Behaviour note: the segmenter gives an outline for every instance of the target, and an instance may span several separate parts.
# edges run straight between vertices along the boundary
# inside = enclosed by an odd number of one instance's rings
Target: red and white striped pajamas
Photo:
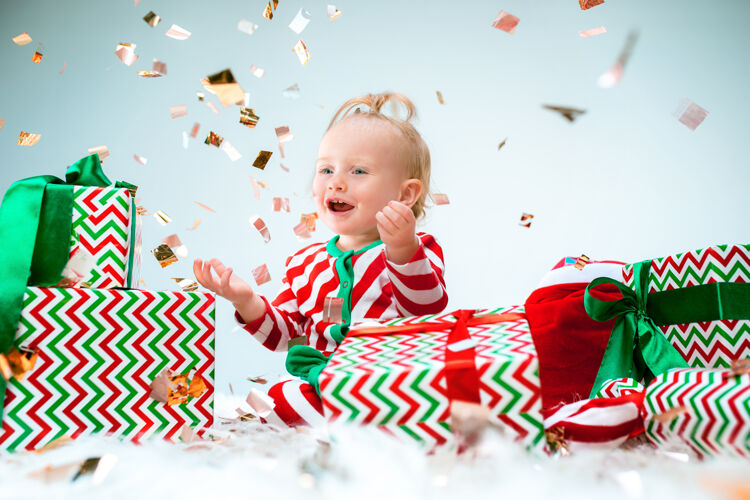
[[[238,322],[269,350],[286,352],[290,340],[300,337],[307,337],[304,343],[328,355],[334,351],[343,338],[346,327],[368,320],[383,321],[400,317],[441,313],[449,301],[445,289],[443,251],[432,235],[418,232],[419,247],[410,261],[400,266],[386,259],[385,245],[379,240],[359,250],[344,252],[337,247],[338,235],[326,243],[316,243],[305,247],[288,258],[280,292],[271,303],[263,296],[266,306],[266,314],[251,323],[244,323],[238,312],[234,315]],[[309,413],[310,408],[301,408],[295,412],[293,404],[280,388],[272,387],[269,392],[276,402],[279,418],[294,420],[295,416]],[[324,306],[326,297],[344,297],[343,323],[324,322]],[[296,391],[301,391],[306,397],[293,398],[300,403],[309,402],[309,392],[303,383]]]

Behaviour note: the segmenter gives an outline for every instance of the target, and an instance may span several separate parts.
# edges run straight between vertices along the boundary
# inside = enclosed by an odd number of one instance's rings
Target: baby
[[[431,235],[416,231],[416,221],[424,215],[430,176],[430,153],[421,136],[409,122],[417,114],[411,101],[399,94],[383,93],[350,99],[336,112],[320,144],[312,188],[318,218],[336,234],[329,242],[308,245],[288,258],[279,294],[271,303],[216,259],[194,261],[194,274],[201,285],[233,303],[237,321],[267,348],[276,351],[286,351],[290,341],[295,338],[326,356],[332,353],[345,337],[349,326],[367,320],[383,321],[400,317],[440,313],[447,304],[442,249]],[[391,100],[401,103],[408,111],[405,121],[388,117],[379,111]],[[306,377],[292,366],[288,358],[287,366],[293,374]],[[336,303],[340,304],[341,315],[331,313]]]

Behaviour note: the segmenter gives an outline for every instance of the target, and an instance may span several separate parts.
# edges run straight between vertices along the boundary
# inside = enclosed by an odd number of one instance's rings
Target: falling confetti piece
[[[331,21],[332,21],[342,16],[342,12],[338,10],[335,6],[336,5],[328,4],[327,7],[327,14],[330,22]]]
[[[133,156],[135,160],[136,161],[140,164],[142,165],[146,165],[148,161],[148,159],[144,157],[134,154]]]
[[[324,302],[322,321],[328,323],[334,323],[336,324],[342,322],[342,318],[343,298],[339,297],[325,297]]]
[[[505,146],[506,142],[507,142],[507,138],[505,138],[499,143],[498,147],[498,151]]]
[[[17,145],[24,146],[32,146],[38,143],[42,135],[40,134],[28,133],[21,130],[19,137],[17,141]]]
[[[257,376],[259,377],[248,377],[247,380],[253,383],[261,384],[262,385],[267,384],[267,379],[262,376]]]
[[[161,18],[152,11],[149,11],[143,19],[149,26],[154,27],[161,21]]]
[[[30,36],[27,32],[24,32],[12,38],[12,41],[18,45],[21,46],[25,45],[31,42],[32,42],[32,38]]]
[[[205,97],[203,93],[197,90],[196,95],[198,98],[198,100],[202,102],[202,100],[203,102]]]
[[[275,130],[279,143],[285,143],[293,140],[294,136],[291,134],[289,126],[282,126],[280,127],[276,127]]]
[[[309,23],[311,18],[310,12],[305,9],[301,8],[300,9],[292,21],[289,25],[289,28],[297,34],[300,34],[306,27]]]
[[[301,214],[301,222],[305,222],[309,231],[311,232],[315,231],[316,227],[316,219],[318,218],[318,214],[315,212],[307,214]]]
[[[266,264],[263,264],[252,271],[253,276],[257,285],[259,286],[272,280]]]
[[[64,62],[61,70],[59,71],[59,75],[62,75],[66,69],[67,64],[68,63]]]
[[[252,388],[246,399],[247,402],[253,410],[259,417],[264,418],[268,416],[274,408],[275,404],[271,398],[266,394],[254,388]]]
[[[436,91],[438,102],[442,105],[446,104],[445,103],[445,102],[442,94],[440,90]],[[394,100],[393,102],[395,102]]]
[[[283,171],[287,172],[291,171],[285,166],[283,165],[285,164],[280,163],[280,166]]]
[[[185,278],[172,278],[177,284],[183,292],[193,292],[198,290],[198,283],[192,280]]]
[[[177,257],[169,246],[165,244],[162,244],[155,248],[152,252],[162,268],[166,267],[178,261]]]
[[[175,248],[181,246],[182,246],[182,242],[180,240],[178,235],[177,234],[172,234],[163,238],[162,243],[166,244],[167,245],[171,248]]]
[[[256,199],[260,199],[260,189],[258,183],[258,182],[255,178],[251,177],[250,177],[253,188],[253,192]]]
[[[187,149],[189,145],[188,135],[184,130],[182,133],[182,144],[184,149]]]
[[[200,124],[197,122],[192,126],[191,130],[190,135],[191,138],[195,138],[200,128]]]
[[[290,212],[289,198],[274,197],[272,204],[273,211],[277,212],[282,211],[286,212]]]
[[[239,122],[249,128],[253,129],[256,127],[259,120],[259,116],[255,115],[254,109],[245,107],[240,107],[240,118]]]
[[[219,148],[220,150],[224,151],[232,162],[239,160],[242,156],[236,148],[227,140],[223,140]]]
[[[208,92],[215,94],[224,107],[230,106],[244,100],[245,93],[236,80],[229,68],[208,76],[208,77],[201,80],[201,83]]]
[[[596,6],[604,3],[604,0],[579,0],[579,3],[581,10],[586,10]]]
[[[1,118],[0,119],[0,130],[2,129],[5,123],[5,120]]]
[[[138,71],[138,75],[144,77],[159,77],[167,75],[167,67],[166,63],[154,59],[153,61],[152,70],[144,70]]]
[[[297,56],[299,60],[302,65],[306,65],[309,60],[309,52],[304,42],[300,38],[293,48],[293,51]]]
[[[223,141],[223,138],[211,130],[208,135],[204,142],[207,145],[212,145],[218,147],[220,147]]]
[[[39,64],[41,61],[43,57],[43,51],[42,46],[40,43],[32,56],[32,60],[35,64]]]
[[[196,201],[193,202],[203,209],[204,209],[213,213],[215,213],[215,210],[207,206],[206,205]]]
[[[170,223],[172,220],[167,214],[160,210],[157,210],[155,214],[154,212],[154,217],[162,226],[166,226],[166,224]]]
[[[602,34],[607,32],[606,28],[604,26],[600,26],[600,27],[579,31],[579,35],[582,37],[591,37]]]
[[[213,102],[209,101],[207,101],[206,104],[208,108],[212,110],[215,114],[219,114],[219,111]]]
[[[253,35],[258,28],[258,25],[250,21],[245,19],[241,19],[238,23],[237,28],[240,31],[249,35]]]
[[[132,66],[139,56],[134,53],[136,46],[135,44],[125,43],[121,43],[117,45],[115,53],[122,63],[128,66]]]
[[[588,264],[590,261],[589,257],[584,254],[581,254],[581,256],[577,258],[576,263],[575,261],[574,267],[582,271],[586,264]]]
[[[570,122],[572,122],[586,111],[574,108],[558,106],[548,105],[544,104],[542,107],[549,110],[558,112],[566,119]]]
[[[726,376],[743,376],[750,373],[750,358],[745,358],[743,359],[737,359],[732,361],[730,369],[730,373]]]
[[[195,220],[192,227],[190,228],[185,229],[190,231],[195,230],[198,228],[202,221],[200,220],[202,219],[198,219],[196,220]]]
[[[519,224],[523,227],[530,228],[532,219],[535,218],[533,214],[526,213],[522,213],[521,218]]]
[[[300,90],[299,85],[296,83],[283,90],[282,95],[287,98],[294,99],[298,99],[300,96]]]
[[[305,241],[311,237],[306,221],[302,221],[297,225],[293,229],[293,230],[299,241]]]
[[[285,158],[283,143],[279,142],[278,145],[280,153],[281,158]]]
[[[185,116],[187,113],[187,107],[184,103],[183,105],[179,105],[169,106],[171,118],[175,118]]]
[[[89,154],[95,154],[95,153],[99,155],[100,160],[104,160],[106,158],[110,156],[110,154],[106,145],[101,145],[91,148],[89,148],[88,151]]]
[[[271,20],[273,19],[273,13],[276,8],[277,8],[278,4],[278,0],[272,0],[270,1],[269,1],[264,9],[263,13],[263,17],[268,19]]]
[[[654,420],[660,423],[668,423],[687,411],[687,408],[684,406],[679,406],[668,410],[664,412],[653,416],[653,420]]]
[[[271,238],[270,233],[263,220],[259,216],[255,215],[249,219],[252,226],[254,226],[262,236],[265,243],[269,242]]]
[[[173,24],[168,30],[165,34],[169,37],[178,40],[185,40],[191,36],[191,32],[188,31],[175,24]]]
[[[693,131],[701,124],[708,115],[708,111],[693,102],[689,98],[684,98],[674,112],[673,115],[678,118],[679,122],[685,125],[689,129]]]
[[[519,18],[502,10],[501,10],[496,18],[493,23],[492,26],[498,29],[506,32],[510,34],[513,34],[519,22]]]
[[[599,77],[597,83],[600,88],[612,88],[620,82],[624,74],[624,68],[630,57],[633,48],[638,38],[638,33],[635,31],[631,31],[628,35],[625,44],[616,61],[610,69]]]
[[[262,78],[263,77],[265,73],[265,69],[258,68],[257,66],[251,64],[250,68],[250,72],[255,76],[258,78]]]
[[[432,194],[433,201],[434,201],[436,205],[446,205],[450,203],[447,194],[439,193],[436,193]]]
[[[262,170],[265,168],[269,160],[272,155],[272,152],[261,150],[258,154],[252,165],[253,166]]]
[[[23,381],[27,373],[32,370],[36,362],[38,353],[36,349],[17,348],[12,345],[6,354],[0,353],[0,372],[7,383],[12,376],[19,381]]]

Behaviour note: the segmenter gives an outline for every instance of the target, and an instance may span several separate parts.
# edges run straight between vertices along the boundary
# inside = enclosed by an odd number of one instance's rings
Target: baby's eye
[[[367,174],[367,171],[361,168],[355,168],[353,172],[353,173],[358,175],[363,174]]]
[[[319,169],[318,172],[322,174],[328,174],[332,173],[332,170],[330,168],[326,167],[323,167]]]

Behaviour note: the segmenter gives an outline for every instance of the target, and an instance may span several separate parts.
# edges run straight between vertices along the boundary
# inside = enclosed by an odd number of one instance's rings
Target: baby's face
[[[313,194],[318,215],[322,222],[337,234],[361,238],[371,237],[373,242],[379,238],[375,216],[390,200],[400,200],[402,183],[407,179],[407,146],[403,138],[386,122],[373,118],[359,117],[354,115],[339,122],[327,132],[320,143],[313,186]]]

